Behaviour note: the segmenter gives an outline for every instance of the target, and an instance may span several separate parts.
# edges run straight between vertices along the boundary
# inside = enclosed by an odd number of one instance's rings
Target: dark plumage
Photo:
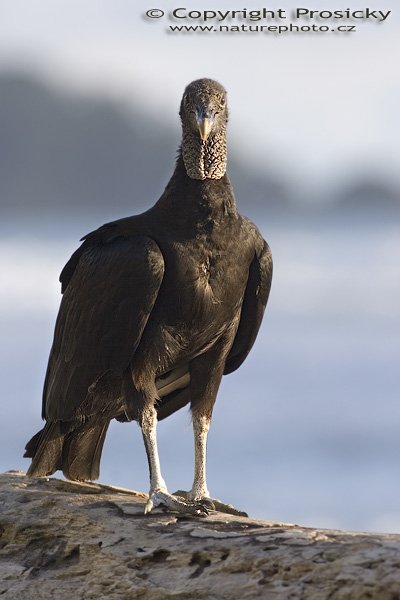
[[[27,443],[25,456],[33,458],[28,475],[48,475],[60,468],[69,479],[90,480],[99,477],[99,462],[108,425],[112,418],[122,421],[137,420],[141,426],[150,466],[150,498],[146,510],[161,502],[174,509],[207,512],[203,500],[208,494],[205,478],[205,444],[213,407],[222,375],[236,370],[245,359],[255,340],[267,301],[272,277],[272,260],[268,246],[253,223],[238,214],[232,188],[226,172],[226,91],[214,80],[202,79],[190,84],[185,90],[180,109],[183,133],[182,144],[175,170],[161,198],[145,213],[109,223],[84,237],[84,241],[65,266],[60,277],[63,293],[44,385],[42,416],[46,421],[44,428]],[[161,476],[156,441],[156,422],[189,403],[192,411],[195,439],[195,475],[193,487],[186,500],[170,495]]]

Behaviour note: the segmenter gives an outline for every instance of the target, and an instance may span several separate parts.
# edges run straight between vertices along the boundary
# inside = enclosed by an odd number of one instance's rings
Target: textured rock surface
[[[184,517],[157,511],[144,517],[145,494],[128,493],[105,486],[77,484],[56,479],[30,480],[20,473],[10,472],[0,476],[0,596],[6,600],[31,599],[152,599],[201,600],[265,598],[269,600],[305,599],[328,600],[400,600],[400,535],[381,535],[322,530],[231,516],[215,513],[205,519]]]

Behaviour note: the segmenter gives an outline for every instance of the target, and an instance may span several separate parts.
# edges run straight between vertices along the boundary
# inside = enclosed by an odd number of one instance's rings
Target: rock
[[[5,600],[51,599],[164,600],[222,600],[264,598],[271,600],[368,600],[395,600],[400,598],[400,535],[357,533],[315,529],[236,516],[229,516],[216,512],[202,519],[157,510],[147,516],[143,514],[146,494],[95,484],[78,484],[53,478],[30,479],[20,472],[8,472],[0,476],[0,595]]]

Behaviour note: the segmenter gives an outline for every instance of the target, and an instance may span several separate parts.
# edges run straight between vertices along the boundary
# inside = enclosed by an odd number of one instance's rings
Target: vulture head
[[[215,81],[210,79],[199,79],[189,84],[186,88],[181,102],[180,113],[181,118],[184,125],[189,125],[194,133],[198,134],[203,142],[207,141],[208,137],[225,130],[228,114],[226,96],[226,92],[222,85]]]
[[[180,107],[180,114],[183,132],[182,143],[182,154],[187,174],[190,178],[199,180],[212,179],[219,179],[224,176],[226,169],[227,150],[226,145],[226,129],[228,114],[226,92],[222,85],[211,79],[204,78],[192,82],[185,88]]]

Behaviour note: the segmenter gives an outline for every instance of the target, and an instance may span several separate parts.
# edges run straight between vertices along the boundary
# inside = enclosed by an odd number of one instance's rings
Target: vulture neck
[[[226,171],[227,154],[225,129],[203,142],[198,135],[184,128],[182,142],[174,172],[161,197],[155,206],[164,214],[164,218],[168,220],[173,213],[175,226],[181,225],[187,228],[188,220],[198,225],[206,223],[209,227],[219,222],[227,216],[237,218],[238,214],[233,190]]]
[[[212,179],[220,179],[225,175],[227,160],[226,127],[208,137],[207,141],[202,141],[198,133],[193,132],[189,127],[184,125],[183,129],[182,146],[181,150],[183,160],[187,174],[191,179],[201,180]]]

